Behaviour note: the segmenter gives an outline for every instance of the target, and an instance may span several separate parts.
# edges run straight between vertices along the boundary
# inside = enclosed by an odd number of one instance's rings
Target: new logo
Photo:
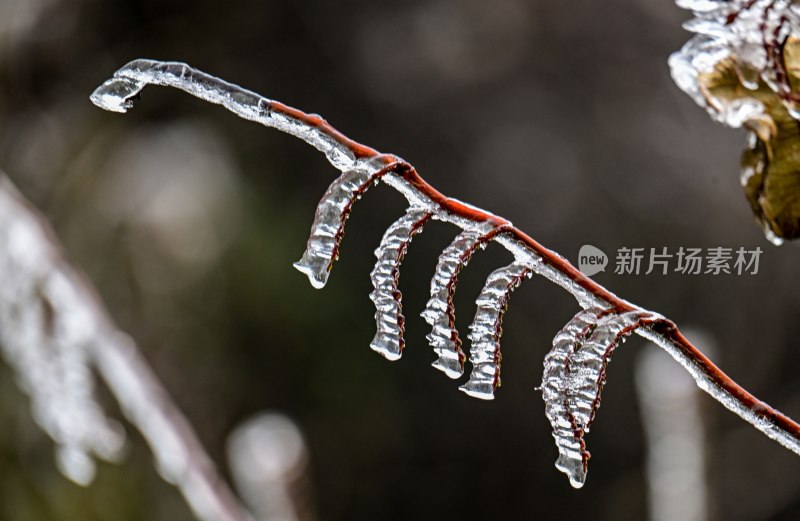
[[[603,272],[608,264],[608,257],[603,251],[596,247],[588,244],[582,246],[579,251],[578,262],[579,269],[585,276],[592,276],[600,272]]]

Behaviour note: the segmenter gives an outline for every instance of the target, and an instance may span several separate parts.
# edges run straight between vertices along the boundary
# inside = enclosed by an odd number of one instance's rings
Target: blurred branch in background
[[[650,521],[707,521],[708,517],[708,488],[706,472],[705,421],[700,409],[700,393],[693,380],[672,361],[671,357],[647,344],[639,356],[636,377],[639,403],[641,407],[647,446],[647,461],[646,474],[648,483],[650,516]],[[713,343],[708,336],[688,328],[687,335],[703,347],[707,354],[714,355]]]
[[[6,177],[0,179],[0,267],[5,279],[0,291],[0,337],[5,358],[16,371],[20,387],[32,397],[34,418],[59,445],[58,462],[66,476],[81,484],[89,484],[95,471],[90,452],[110,460],[119,456],[123,441],[119,428],[105,418],[95,397],[91,382],[91,368],[95,368],[118,402],[125,415],[142,433],[155,456],[158,470],[164,479],[178,487],[197,517],[205,521],[247,521],[250,516],[218,475],[188,422],[172,401],[129,337],[115,327],[87,282],[64,259],[52,233],[39,215],[23,198]]]

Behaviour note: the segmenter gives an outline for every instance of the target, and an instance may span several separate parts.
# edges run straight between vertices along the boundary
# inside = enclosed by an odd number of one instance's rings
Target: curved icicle
[[[570,359],[574,352],[584,342],[595,326],[602,310],[597,307],[579,311],[554,338],[552,348],[545,358],[542,385],[543,398],[545,402],[545,413],[552,426],[554,439],[560,455],[556,462],[556,468],[570,477],[571,484],[576,488],[581,487],[585,479],[585,470],[583,457],[586,453],[583,438],[576,435],[576,425],[569,408],[567,396],[567,387]],[[582,476],[574,480],[573,476]]]
[[[500,384],[501,355],[499,342],[502,334],[502,320],[511,294],[524,280],[532,275],[532,270],[526,263],[515,262],[507,266],[496,270],[490,274],[477,300],[477,309],[474,321],[470,326],[469,338],[471,342],[470,359],[473,369],[468,382],[459,388],[468,395],[482,399],[494,399],[494,391]]]
[[[294,267],[308,276],[310,283],[317,289],[324,287],[327,281],[334,261],[338,259],[339,248],[344,232],[345,223],[356,200],[388,170],[355,169],[347,171],[337,178],[328,188],[317,207],[310,234],[304,254],[298,262],[294,263]]]
[[[412,207],[407,210],[406,214],[391,225],[384,235],[379,246],[375,251],[377,261],[370,276],[375,290],[369,295],[376,307],[375,315],[377,331],[370,345],[371,348],[390,360],[400,359],[404,346],[404,318],[402,314],[401,294],[398,288],[399,268],[413,236],[422,231],[423,226],[431,218],[432,213],[428,208]]]
[[[455,315],[453,299],[459,273],[469,262],[472,256],[478,249],[483,247],[504,229],[495,228],[487,232],[472,229],[461,232],[442,253],[438,260],[434,276],[431,282],[431,296],[421,315],[433,329],[426,337],[438,356],[432,365],[446,374],[449,378],[457,378],[462,375],[466,357],[461,348],[462,342],[455,327]]]
[[[606,315],[600,319],[591,335],[575,353],[571,361],[570,367],[579,370],[571,370],[569,375],[568,394],[573,400],[573,414],[578,424],[584,431],[588,433],[600,403],[601,393],[606,381],[606,370],[614,350],[640,325],[643,315],[639,312],[630,312],[626,313]]]
[[[555,337],[553,347],[546,357],[542,387],[546,408],[546,415],[553,428],[553,434],[559,453],[556,468],[567,475],[573,487],[580,488],[585,482],[590,454],[587,450],[583,436],[588,432],[600,403],[600,395],[606,379],[606,367],[615,348],[630,334],[641,325],[644,315],[637,311],[620,314],[593,308],[579,312]]]

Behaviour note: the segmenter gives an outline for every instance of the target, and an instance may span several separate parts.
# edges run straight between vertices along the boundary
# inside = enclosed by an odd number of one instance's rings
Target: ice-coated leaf
[[[476,302],[477,306],[476,315],[470,327],[469,338],[471,342],[470,358],[473,368],[468,382],[460,387],[462,391],[471,396],[482,399],[493,399],[495,390],[500,384],[501,353],[500,348],[500,338],[502,334],[502,321],[511,294],[524,280],[532,275],[532,269],[525,263],[515,262],[507,266],[496,270],[490,274]]]
[[[494,228],[488,231],[468,229],[460,233],[440,255],[431,284],[431,296],[421,315],[432,328],[427,338],[439,358],[431,364],[451,378],[459,378],[462,374],[466,357],[461,348],[462,341],[455,327],[455,315],[453,299],[459,273],[469,262],[475,252],[484,247],[501,232],[504,228]]]
[[[734,61],[742,84],[746,89],[755,90],[764,84],[778,95],[792,115],[798,118],[797,97],[792,93],[791,70],[785,64],[784,48],[789,37],[800,29],[800,7],[791,0],[744,0],[722,1],[700,0],[677,0],[679,6],[693,11],[695,18],[684,24],[684,28],[696,34],[682,49],[671,56],[669,62],[674,81],[715,119],[729,126],[738,127],[764,112],[761,103],[755,99],[733,103],[710,99],[701,79],[703,74],[711,73],[717,64],[726,59]]]
[[[404,318],[402,314],[402,295],[398,288],[399,268],[408,247],[414,235],[421,232],[422,228],[432,215],[428,208],[411,207],[405,214],[388,228],[375,252],[377,261],[371,275],[374,291],[369,295],[376,307],[375,315],[377,331],[370,345],[371,348],[390,360],[400,359],[404,345]]]
[[[295,268],[307,275],[314,288],[322,288],[326,283],[334,261],[338,258],[339,248],[344,232],[345,224],[353,205],[370,186],[378,181],[381,175],[388,171],[359,168],[347,171],[337,178],[328,188],[317,207],[306,249],[301,259],[294,264]]]
[[[578,489],[585,481],[590,456],[582,436],[588,432],[600,403],[600,397],[606,378],[606,368],[612,353],[622,340],[642,324],[644,315],[637,311],[620,314],[597,308],[592,308],[579,312],[554,338],[553,347],[545,359],[542,387],[546,415],[553,429],[553,435],[559,452],[556,467],[568,476],[571,484]]]

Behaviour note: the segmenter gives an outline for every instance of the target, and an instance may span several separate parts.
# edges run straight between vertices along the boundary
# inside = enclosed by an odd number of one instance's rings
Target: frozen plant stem
[[[97,106],[114,112],[126,112],[147,84],[175,87],[206,101],[221,105],[241,117],[298,137],[325,154],[330,163],[344,174],[330,186],[319,206],[306,252],[296,267],[307,275],[315,287],[322,287],[336,258],[345,220],[354,201],[380,179],[402,193],[415,211],[431,214],[431,218],[450,223],[479,237],[497,230],[492,239],[514,255],[515,262],[561,286],[573,295],[584,309],[599,309],[606,315],[617,315],[619,320],[636,317],[635,324],[618,335],[607,335],[585,351],[577,342],[565,356],[564,378],[567,383],[576,379],[570,375],[570,362],[587,364],[596,375],[590,386],[597,394],[588,402],[587,409],[568,413],[585,419],[581,422],[575,421],[567,428],[553,431],[562,457],[579,462],[562,468],[576,487],[583,485],[588,457],[582,439],[599,404],[599,393],[605,378],[605,367],[612,351],[624,335],[634,332],[662,347],[688,371],[699,386],[726,407],[793,452],[800,454],[800,425],[746,391],[717,367],[681,333],[673,322],[621,299],[581,273],[564,258],[543,246],[505,219],[443,195],[425,181],[410,164],[395,155],[380,153],[345,136],[317,115],[308,114],[196,70],[183,63],[135,60],[121,68],[92,94],[91,99]],[[426,310],[426,318],[433,324],[450,324],[448,317],[438,320],[436,312],[449,313],[448,303],[440,298]],[[402,343],[395,340],[391,358],[398,358]],[[456,358],[446,372],[458,376],[458,362]],[[455,349],[440,342],[435,346],[440,353]],[[494,387],[481,393],[481,397],[491,399]],[[456,338],[445,326],[441,331],[447,337]],[[494,305],[506,305],[500,293]],[[493,376],[499,385],[499,362]],[[601,322],[614,325],[614,317]],[[556,386],[554,392],[565,392],[563,387]],[[399,330],[390,329],[395,336]]]
[[[82,464],[76,467],[94,469],[85,452],[89,450],[109,460],[109,442],[86,437],[105,426],[90,390],[78,388],[74,380],[53,391],[52,374],[41,376],[42,365],[72,362],[73,370],[91,381],[89,366],[94,366],[128,419],[142,433],[156,460],[158,473],[180,490],[194,514],[202,521],[253,521],[217,472],[189,423],[173,402],[130,338],[117,329],[93,289],[65,259],[48,225],[0,171],[0,270],[7,277],[0,292],[0,341],[22,382],[22,389],[32,396],[34,416],[70,457],[59,465],[69,478],[87,485],[94,472],[71,472],[76,460]],[[45,347],[56,343],[56,352],[44,355],[32,369],[26,359]],[[80,366],[69,360],[59,361],[66,353],[85,350],[87,360]],[[36,394],[49,392],[53,399],[63,400],[44,410]],[[77,394],[89,403],[78,407],[72,402],[63,402],[70,394]],[[68,416],[71,422],[60,421],[55,428],[50,427],[59,414]],[[38,372],[40,376],[27,379],[27,372]],[[29,311],[41,308],[48,310],[40,315]]]

